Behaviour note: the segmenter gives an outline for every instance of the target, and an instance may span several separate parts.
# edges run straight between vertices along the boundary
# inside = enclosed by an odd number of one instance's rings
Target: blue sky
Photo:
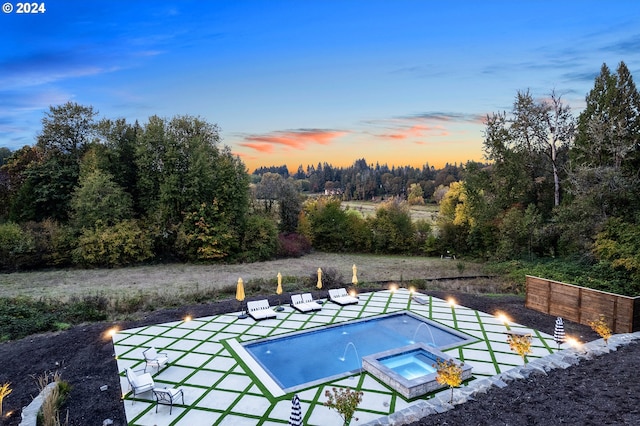
[[[49,0],[44,13],[25,15],[14,12],[0,14],[0,145],[14,149],[33,144],[48,106],[71,101],[95,107],[101,117],[145,121],[151,116],[194,115],[219,125],[223,141],[253,170],[256,166],[287,164],[290,169],[326,161],[335,165],[348,165],[358,158],[391,165],[436,165],[482,159],[483,121],[487,114],[510,109],[518,90],[530,90],[535,97],[545,97],[555,88],[577,115],[604,61],[613,70],[624,60],[636,79],[640,79],[640,3],[636,1],[429,1],[405,0],[189,1]]]

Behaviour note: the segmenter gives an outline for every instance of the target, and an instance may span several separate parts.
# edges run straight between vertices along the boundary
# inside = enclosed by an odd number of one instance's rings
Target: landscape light
[[[187,315],[186,317],[185,315],[184,322],[188,322],[192,320],[192,317],[189,315]]]
[[[447,299],[447,303],[452,307],[454,307],[456,304],[456,300],[453,298],[451,297]]]
[[[575,349],[580,350],[582,346],[582,343],[576,339],[572,337],[566,337],[565,342]]]
[[[498,312],[497,314],[496,312],[496,317],[503,323],[506,325],[510,321],[508,317],[504,313],[500,312]]]
[[[104,333],[105,338],[110,339],[119,331],[119,328],[117,327],[112,327]]]
[[[391,284],[389,288],[389,289],[392,293],[396,292],[398,288],[397,285],[393,284]]]
[[[411,294],[415,293],[416,289],[415,291],[415,287],[411,286],[410,288],[409,286],[409,290],[410,294]]]

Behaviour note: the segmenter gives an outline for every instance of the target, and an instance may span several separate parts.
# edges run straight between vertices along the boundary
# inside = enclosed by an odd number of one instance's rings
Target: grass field
[[[49,298],[64,300],[74,296],[79,297],[101,295],[111,299],[145,295],[156,296],[164,294],[170,296],[193,293],[213,293],[220,291],[232,292],[239,276],[249,285],[253,280],[270,280],[274,282],[279,271],[285,279],[285,291],[291,291],[296,285],[315,275],[318,268],[333,268],[347,285],[351,283],[353,264],[357,265],[359,283],[364,286],[367,282],[382,281],[401,281],[408,284],[412,280],[482,275],[482,264],[448,259],[416,257],[347,254],[313,253],[297,259],[284,259],[248,264],[222,265],[170,264],[141,266],[115,269],[72,269],[13,273],[0,275],[0,294],[4,297],[28,296],[34,298]],[[466,286],[462,290],[485,292],[500,292],[500,284],[486,281],[478,283],[466,280],[454,285]],[[476,286],[475,290],[467,286]]]
[[[410,207],[411,216],[414,221],[422,219],[427,221],[432,224],[435,223],[438,213],[438,206],[434,204],[426,204],[428,205],[421,206],[415,205]],[[364,217],[374,216],[376,211],[380,204],[378,203],[362,201],[342,201],[341,205],[345,208],[356,210],[362,213]]]

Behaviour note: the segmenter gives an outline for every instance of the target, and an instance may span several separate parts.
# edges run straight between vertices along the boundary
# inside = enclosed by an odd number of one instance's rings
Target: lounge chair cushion
[[[264,299],[263,300],[251,301],[247,302],[247,313],[255,320],[259,320],[271,318],[276,318],[277,316],[269,304],[268,300]]]
[[[356,304],[359,302],[358,298],[350,296],[344,288],[337,289],[329,289],[329,300],[337,304],[342,305]]]
[[[307,304],[312,310],[317,311],[321,310],[323,306],[314,301],[312,296],[311,293],[304,293],[306,294],[302,294],[302,299],[303,303]]]
[[[322,309],[321,305],[313,301],[312,297],[310,293],[299,295],[291,295],[291,306],[295,309],[301,312],[306,312],[317,311]]]

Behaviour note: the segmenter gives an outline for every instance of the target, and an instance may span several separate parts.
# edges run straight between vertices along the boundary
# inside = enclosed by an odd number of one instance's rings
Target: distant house
[[[343,194],[343,190],[339,188],[335,188],[331,189],[325,189],[324,191],[324,195],[333,196],[337,195],[341,195]]]

